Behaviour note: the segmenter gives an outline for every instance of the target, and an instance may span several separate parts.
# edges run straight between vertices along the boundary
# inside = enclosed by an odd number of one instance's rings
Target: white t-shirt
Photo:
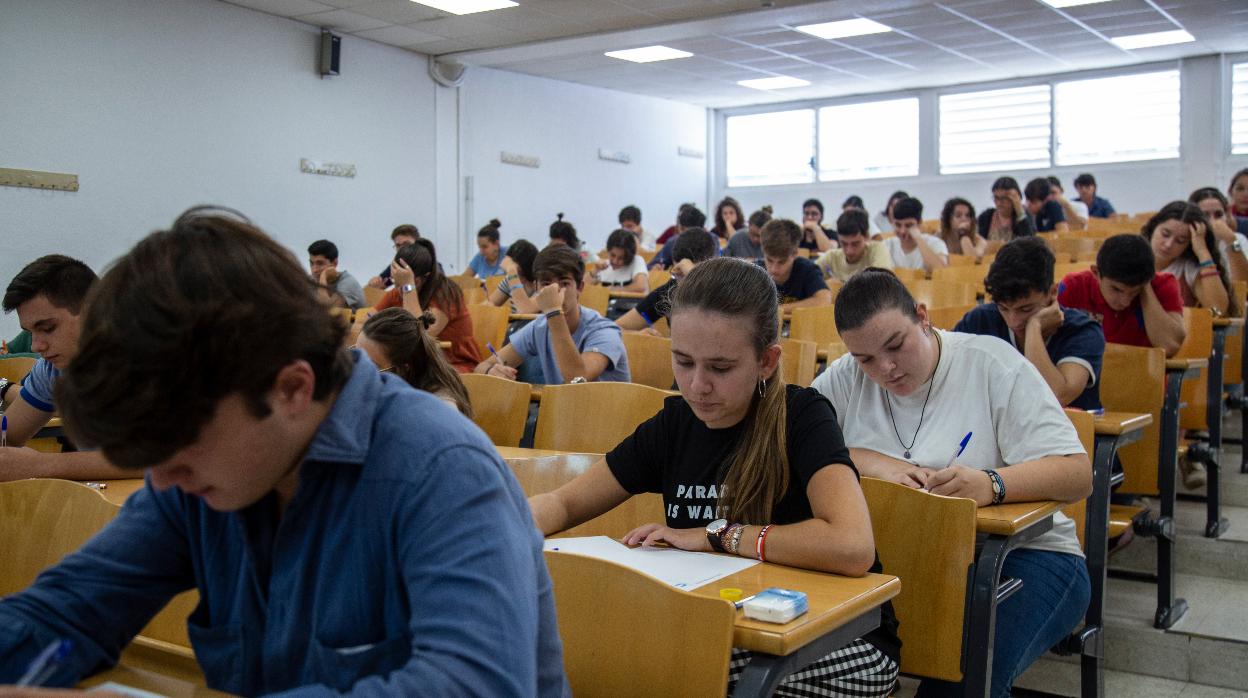
[[[647,274],[648,272],[645,260],[639,255],[635,255],[631,265],[616,269],[609,266],[605,269],[599,272],[598,277],[600,283],[613,285],[631,283],[637,274]]]
[[[1086,221],[1089,218],[1087,205],[1082,201],[1077,198],[1072,200],[1067,200],[1067,202],[1078,215]]]
[[[905,398],[890,394],[871,380],[850,353],[838,358],[811,385],[833,403],[847,447],[867,449],[901,460],[906,449],[899,442],[897,434],[908,443],[914,438],[909,463],[942,470],[967,432],[974,434],[956,463],[984,471],[1055,455],[1085,454],[1076,430],[1036,368],[1011,345],[994,337],[938,331],[943,346],[926,410],[921,409],[928,392],[927,383]],[[1055,515],[1053,528],[1023,547],[1083,556],[1072,521],[1059,512]],[[886,402],[886,395],[891,406],[892,420]]]
[[[922,256],[917,244],[911,252],[907,253],[903,251],[900,239],[895,236],[884,240],[890,254],[894,268],[901,268],[924,269]],[[930,234],[920,233],[921,238],[933,252],[939,255],[948,255],[948,249],[943,240],[936,236]]]
[[[1198,263],[1191,259],[1184,257],[1180,257],[1170,264],[1162,273],[1169,273],[1178,280],[1185,280],[1189,288],[1195,288],[1196,279],[1200,270]]]

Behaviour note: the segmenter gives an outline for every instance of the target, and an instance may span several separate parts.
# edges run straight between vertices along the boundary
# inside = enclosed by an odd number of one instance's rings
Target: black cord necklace
[[[904,449],[903,457],[907,460],[911,459],[911,450],[916,442],[918,434],[921,429],[925,415],[925,410],[935,382],[935,373],[938,368],[943,346],[939,337],[938,333],[934,333],[938,347],[937,363],[930,380],[928,390],[921,408],[920,419],[909,446],[903,442],[896,425],[891,406],[891,401],[888,391],[885,389],[886,405],[895,435],[899,443]]]

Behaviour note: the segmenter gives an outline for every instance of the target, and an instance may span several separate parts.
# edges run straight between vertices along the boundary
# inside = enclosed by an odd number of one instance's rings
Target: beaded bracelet
[[[1211,267],[1215,266],[1215,262],[1211,259],[1206,261],[1200,262],[1198,266],[1202,268]]]
[[[756,540],[756,553],[757,559],[761,562],[765,562],[765,541],[768,531],[773,527],[769,524],[770,525],[763,526]]]

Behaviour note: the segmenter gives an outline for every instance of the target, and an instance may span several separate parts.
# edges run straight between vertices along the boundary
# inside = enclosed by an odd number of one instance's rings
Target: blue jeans
[[[1011,685],[1026,668],[1071,632],[1083,619],[1090,600],[1090,584],[1085,560],[1075,555],[1026,549],[1011,551],[1003,564],[1002,576],[1022,579],[1022,589],[998,605],[994,637],[991,694],[992,698],[1008,698]],[[915,698],[936,698],[962,695],[962,684],[928,679],[922,681]]]

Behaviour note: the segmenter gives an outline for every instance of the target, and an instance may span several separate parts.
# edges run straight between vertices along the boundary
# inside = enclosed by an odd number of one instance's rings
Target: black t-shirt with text
[[[780,304],[790,303],[807,299],[820,291],[828,288],[820,268],[808,258],[799,255],[794,261],[788,279],[782,284],[777,284],[777,290]]]

